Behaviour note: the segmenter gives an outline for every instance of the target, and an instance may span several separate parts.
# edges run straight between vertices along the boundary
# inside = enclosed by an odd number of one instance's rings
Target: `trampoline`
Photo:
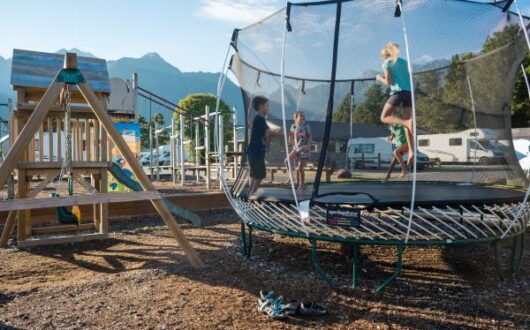
[[[248,143],[255,114],[251,102],[257,95],[269,99],[268,126],[276,129],[277,136],[266,141],[266,165],[285,172],[283,183],[262,184],[255,192],[249,194],[249,164],[242,158],[236,180],[228,182],[222,162],[218,162],[221,184],[232,206],[241,219],[241,237],[243,253],[250,255],[252,247],[252,229],[258,229],[282,235],[307,239],[311,245],[311,261],[316,272],[331,285],[337,285],[321,268],[317,256],[317,241],[328,241],[349,245],[353,250],[353,286],[356,285],[359,245],[388,245],[397,247],[396,272],[375,290],[382,290],[399,276],[404,247],[423,245],[449,245],[489,243],[495,247],[496,265],[502,278],[512,278],[520,267],[525,244],[525,233],[529,225],[528,191],[529,183],[516,158],[511,133],[511,102],[515,84],[530,92],[530,86],[522,62],[529,50],[528,25],[530,20],[521,14],[515,0],[485,3],[463,0],[331,0],[313,2],[293,3],[252,25],[234,30],[218,87],[218,105],[221,99],[225,79],[231,72],[239,82],[245,107],[238,116],[244,119],[244,148]],[[379,118],[389,91],[374,78],[381,72],[380,48],[390,41],[400,44],[400,58],[407,60],[412,96],[413,165],[405,178],[393,173],[385,184],[381,181],[388,169],[394,146],[386,136],[390,134]],[[287,157],[293,148],[289,143],[293,114],[303,110],[313,136],[310,158],[315,174],[306,174],[304,189],[299,189],[297,161]],[[345,179],[334,174],[323,183],[323,174],[340,167],[352,174]],[[510,241],[512,247],[509,260],[503,260],[500,245]],[[220,159],[224,158],[223,137],[214,134]],[[398,116],[408,116],[402,109],[397,109]],[[442,165],[433,168],[428,163]]]

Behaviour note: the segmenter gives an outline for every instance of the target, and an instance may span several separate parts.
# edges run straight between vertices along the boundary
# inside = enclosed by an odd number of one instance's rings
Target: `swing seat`
[[[79,206],[73,206],[71,211],[70,211],[64,207],[57,207],[56,210],[56,216],[59,223],[64,224],[72,224],[79,225],[81,216],[80,210]],[[60,196],[56,193],[51,193],[50,198],[58,197]]]

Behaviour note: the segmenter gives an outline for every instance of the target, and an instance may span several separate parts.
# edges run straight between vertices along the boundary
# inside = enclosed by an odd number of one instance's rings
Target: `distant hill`
[[[138,58],[125,57],[114,61],[106,61],[110,77],[119,77],[123,79],[131,79],[133,72],[138,73],[140,86],[176,103],[191,93],[209,93],[216,94],[217,88],[217,83],[220,73],[198,72],[183,72],[167,62],[158,54],[153,52]],[[4,103],[7,99],[15,97],[10,84],[11,60],[0,57],[0,103]],[[232,81],[226,80],[223,98],[231,107],[236,107],[239,113],[243,113],[242,99],[240,89]],[[58,50],[57,53],[75,52],[82,56],[95,57],[92,53],[73,48],[69,50],[63,49]],[[170,113],[153,104],[152,108],[153,112],[162,112],[169,121]],[[144,110],[145,104],[144,100],[139,100],[139,112],[144,115],[148,115],[148,108]],[[8,112],[0,107],[0,116],[5,116]],[[238,118],[243,118],[241,114]]]
[[[183,72],[166,61],[158,53],[149,53],[139,58],[130,58],[126,57],[115,61],[108,61],[107,64],[110,76],[125,79],[130,79],[133,73],[138,73],[139,86],[140,86],[176,103],[181,99],[192,93],[209,93],[216,94],[219,73],[197,72]],[[227,79],[223,94],[223,98],[230,106],[235,107],[242,113],[243,107],[240,89],[231,81]],[[145,100],[139,100],[140,113],[147,116],[150,109],[144,109],[145,105]],[[159,112],[160,108],[153,104],[153,112]]]
[[[55,52],[63,55],[64,54],[68,52],[73,53],[77,53],[78,56],[89,57],[96,57],[96,56],[89,52],[87,52],[80,50],[76,48],[73,48],[69,50],[63,48]]]

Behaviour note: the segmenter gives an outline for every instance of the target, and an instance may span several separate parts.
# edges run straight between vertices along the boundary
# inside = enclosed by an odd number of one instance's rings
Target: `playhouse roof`
[[[64,54],[39,52],[19,49],[14,49],[12,61],[11,84],[14,87],[23,87],[46,88],[50,85],[57,72],[63,67],[64,58]],[[89,85],[95,92],[110,93],[109,77],[105,59],[79,56],[77,60],[78,68],[83,74]]]

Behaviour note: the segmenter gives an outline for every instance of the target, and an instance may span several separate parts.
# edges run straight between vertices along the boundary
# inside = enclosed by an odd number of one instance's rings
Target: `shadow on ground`
[[[307,241],[282,237],[262,232],[256,232],[253,253],[250,258],[243,257],[239,251],[239,227],[232,212],[225,211],[200,229],[185,227],[186,233],[207,265],[205,269],[195,271],[186,261],[176,243],[167,244],[171,237],[158,218],[140,218],[114,224],[112,229],[121,232],[117,237],[106,241],[28,250],[33,254],[64,261],[95,272],[114,274],[140,269],[161,269],[170,276],[183,277],[214,287],[226,287],[245,291],[257,297],[259,290],[273,290],[280,293],[288,300],[293,298],[303,301],[321,301],[329,307],[330,315],[320,320],[311,320],[312,325],[331,326],[361,319],[404,327],[458,329],[474,326],[477,319],[495,320],[498,326],[506,325],[524,327],[529,325],[524,308],[515,312],[509,307],[519,303],[516,299],[529,299],[528,294],[513,299],[503,289],[503,284],[499,284],[498,277],[493,267],[493,251],[487,246],[448,247],[442,248],[410,248],[405,251],[402,276],[384,292],[374,294],[373,290],[392,273],[395,260],[395,248],[371,246],[361,248],[360,276],[357,290],[350,289],[352,258],[346,253],[341,253],[340,244],[319,243],[319,257],[323,268],[343,286],[337,290],[332,290],[312,270],[310,262],[310,248]],[[292,318],[287,323],[298,326],[306,326],[309,320]],[[8,302],[10,297],[0,295],[0,304]],[[523,269],[519,278],[528,278],[528,271]],[[528,252],[523,263],[528,266]],[[143,236],[157,239],[146,240]]]

